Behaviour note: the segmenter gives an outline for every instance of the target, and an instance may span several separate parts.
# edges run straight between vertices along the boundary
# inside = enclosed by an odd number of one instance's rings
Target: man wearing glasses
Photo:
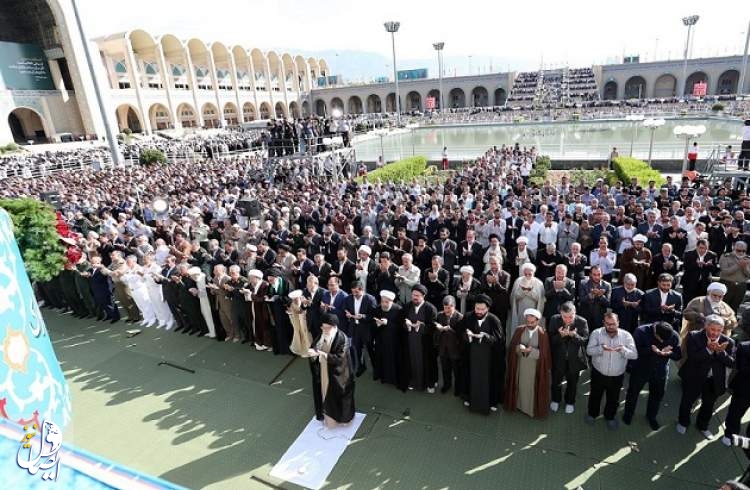
[[[747,282],[750,277],[750,257],[746,255],[747,249],[747,244],[743,241],[736,241],[734,247],[733,252],[723,254],[719,262],[720,270],[720,280],[727,287],[727,291],[724,300],[734,311],[738,310],[741,303],[747,290]]]

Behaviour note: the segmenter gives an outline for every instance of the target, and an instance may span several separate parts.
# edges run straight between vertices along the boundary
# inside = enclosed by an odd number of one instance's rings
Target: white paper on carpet
[[[313,418],[271,471],[270,476],[313,490],[318,490],[323,486],[334,467],[348,445],[355,435],[365,417],[363,413],[356,413],[351,425],[326,429],[321,422]]]

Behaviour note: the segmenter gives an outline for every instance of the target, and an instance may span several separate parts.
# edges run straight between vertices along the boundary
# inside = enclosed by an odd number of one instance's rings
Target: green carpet
[[[128,339],[125,324],[94,323],[47,311],[45,317],[56,351],[73,393],[73,426],[66,433],[66,441],[120,463],[190,488],[230,489],[299,488],[272,478],[267,474],[313,416],[307,361],[255,351],[248,346],[151,329]],[[680,389],[674,378],[670,381],[661,414],[662,429],[653,434],[645,424],[645,392],[632,426],[609,432],[600,419],[593,428],[583,423],[588,383],[584,376],[575,415],[555,414],[543,422],[520,415],[500,412],[487,417],[469,413],[453,395],[405,393],[372,381],[368,373],[357,381],[357,408],[367,416],[354,441],[336,465],[326,488],[369,489],[375,488],[438,489],[630,489],[709,489],[741,474],[747,461],[740,450],[724,448],[718,440],[707,442],[693,429],[682,437],[673,430]],[[711,428],[717,433],[727,409],[726,398],[720,401]],[[162,360],[192,369],[194,373],[159,364]]]

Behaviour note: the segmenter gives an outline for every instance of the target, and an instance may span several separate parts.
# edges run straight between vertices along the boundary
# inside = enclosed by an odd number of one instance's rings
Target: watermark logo
[[[42,425],[42,434],[36,439],[38,427],[36,423],[24,426],[25,435],[21,441],[17,456],[17,463],[19,467],[28,471],[30,475],[35,475],[42,469],[42,479],[46,481],[58,479],[60,468],[60,456],[59,452],[62,446],[63,435],[61,430],[54,422],[44,421]],[[35,441],[39,441],[38,446]]]

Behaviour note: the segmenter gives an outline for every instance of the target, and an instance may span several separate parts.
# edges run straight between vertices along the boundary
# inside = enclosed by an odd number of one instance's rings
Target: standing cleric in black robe
[[[399,382],[400,362],[400,331],[402,327],[402,319],[403,311],[400,305],[394,303],[395,293],[384,289],[380,294],[381,299],[379,308],[376,308],[373,314],[373,319],[375,323],[375,362],[373,362],[374,374],[374,379],[386,383],[401,387]]]
[[[497,406],[503,399],[505,368],[505,337],[500,320],[489,311],[492,302],[485,294],[481,294],[476,297],[473,311],[466,314],[463,321],[464,337],[465,346],[463,363],[465,367],[467,380],[466,391],[463,404],[475,412],[487,414],[491,411],[497,411]]]
[[[314,341],[308,352],[311,365],[314,403],[316,419],[323,421],[328,428],[333,427],[337,424],[349,424],[353,419],[355,414],[354,393],[355,385],[353,373],[353,365],[350,353],[350,339],[342,332],[338,330],[338,318],[332,314],[324,314],[322,321],[322,333]]]
[[[404,377],[410,390],[422,391],[426,389],[428,393],[433,394],[438,381],[437,360],[434,344],[436,309],[433,305],[425,301],[427,289],[423,284],[417,284],[412,287],[412,301],[404,310],[404,316],[405,342],[403,346],[406,355],[404,359],[404,368],[408,375]]]

